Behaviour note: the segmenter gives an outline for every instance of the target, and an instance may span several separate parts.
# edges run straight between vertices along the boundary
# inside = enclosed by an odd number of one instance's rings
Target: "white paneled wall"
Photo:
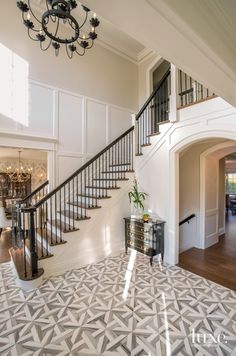
[[[17,122],[11,118],[7,117],[0,113],[0,136],[4,135],[8,137],[20,138],[20,147],[29,147],[29,142],[32,149],[32,140],[35,140],[35,148],[43,147],[45,150],[49,142],[51,148],[55,153],[54,176],[56,176],[56,184],[60,183],[64,180],[84,163],[101,150],[109,143],[120,135],[132,125],[132,110],[116,106],[111,104],[53,87],[34,81],[30,81],[29,86],[29,109],[27,117],[23,117]],[[9,139],[9,147],[12,143]]]
[[[87,149],[87,153],[92,156],[97,153],[101,150],[106,146],[106,105],[102,103],[89,99],[87,100],[86,117],[86,129],[87,145],[86,143]]]

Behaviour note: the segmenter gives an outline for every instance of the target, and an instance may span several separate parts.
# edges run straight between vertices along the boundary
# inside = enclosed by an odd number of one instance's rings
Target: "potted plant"
[[[136,209],[136,214],[134,214],[139,216],[135,216],[140,218],[144,209],[144,201],[148,195],[148,194],[139,191],[138,188],[138,184],[137,179],[134,179],[134,182],[131,190],[128,194],[130,202],[130,203],[132,202],[135,209]],[[141,214],[140,212],[141,209]]]

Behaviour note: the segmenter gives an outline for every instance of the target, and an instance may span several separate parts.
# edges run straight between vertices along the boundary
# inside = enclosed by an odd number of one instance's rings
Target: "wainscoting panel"
[[[106,105],[100,102],[91,100],[92,99],[87,99],[87,113],[86,117],[87,133],[87,154],[96,154],[106,146]]]
[[[60,184],[78,169],[82,166],[83,162],[83,161],[82,157],[73,157],[63,156],[59,156],[58,159],[59,177],[59,181],[56,183]]]
[[[217,209],[213,209],[215,210],[206,211],[205,224],[205,230],[206,238],[208,238],[210,236],[218,234],[218,211]]]
[[[110,139],[111,141],[115,139],[116,139],[116,137],[122,134],[127,128],[127,130],[132,126],[132,122],[131,113],[112,106],[110,108]]]
[[[22,131],[29,134],[36,135],[40,135],[46,137],[54,137],[54,127],[55,115],[54,94],[54,90],[50,88],[37,84],[31,83],[29,86],[29,117],[28,121],[22,127]]]
[[[83,97],[71,95],[63,92],[59,92],[59,97],[58,114],[59,118],[58,123],[59,126],[58,131],[59,141],[58,145],[59,151],[68,151],[73,152],[82,153],[83,145],[83,141],[82,143],[84,133],[83,130]]]

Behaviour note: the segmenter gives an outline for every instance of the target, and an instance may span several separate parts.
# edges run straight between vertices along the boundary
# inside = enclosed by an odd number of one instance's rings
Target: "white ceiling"
[[[165,0],[165,3],[201,38],[227,65],[236,74],[236,0],[187,0]]]
[[[6,148],[0,147],[0,161],[2,157],[3,158],[18,158],[19,156],[18,151],[21,150],[21,158],[22,160],[26,159],[30,159],[45,160],[43,161],[47,160],[47,152],[39,150],[34,150],[18,148]]]
[[[144,45],[143,45],[135,39],[116,27],[110,22],[101,17],[98,13],[97,15],[100,21],[100,24],[97,30],[98,38],[96,42],[105,47],[124,57],[132,62],[137,63],[143,60],[146,56],[152,52],[152,51],[146,49]],[[35,9],[42,12],[43,8],[46,11],[45,0],[30,0]],[[83,19],[80,4],[77,0],[78,7],[73,10],[73,16],[77,19],[81,18]],[[91,10],[91,17],[93,13]]]

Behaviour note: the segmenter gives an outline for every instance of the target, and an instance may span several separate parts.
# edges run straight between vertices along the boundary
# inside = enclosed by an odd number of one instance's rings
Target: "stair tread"
[[[146,136],[149,137],[155,136],[160,134],[159,130],[158,132],[151,133]]]
[[[77,214],[77,212],[75,212],[68,210],[63,210],[60,212],[58,212],[59,214],[64,215],[64,216],[69,218],[70,216],[70,219],[73,219],[77,221],[89,220],[91,218],[80,214]]]
[[[160,122],[158,122],[158,125],[165,124],[170,122],[170,120],[164,120]]]
[[[95,178],[92,180],[97,181],[126,181],[130,179],[126,178]]]
[[[108,166],[113,167],[122,166],[131,165],[131,163],[122,163],[118,164],[114,164]]]
[[[74,231],[78,231],[80,229],[75,227],[74,227],[70,224],[68,224],[62,221],[58,220],[52,220],[47,222],[49,223],[49,224],[55,227],[57,227],[57,229],[62,231],[62,232],[66,233]]]
[[[39,240],[37,240],[37,248],[36,252],[37,250],[38,259],[40,260],[52,257],[54,255],[52,254],[44,247],[43,246],[43,249]],[[26,245],[29,250],[30,248],[30,241],[28,238],[26,241]]]
[[[104,171],[100,173],[104,174],[108,174],[123,173],[132,173],[135,171],[133,170],[120,170],[118,171]]]
[[[107,190],[120,189],[120,187],[109,187],[95,186],[85,186],[85,188],[94,189]]]
[[[64,244],[68,242],[64,240],[60,240],[60,237],[50,230],[45,228],[42,229],[38,228],[37,230],[37,234],[42,237],[45,241],[47,241],[49,246],[54,246]]]
[[[68,204],[84,208],[90,210],[94,209],[98,209],[102,207],[100,206],[96,206],[98,205],[94,206],[90,205],[91,204],[87,204],[80,202],[75,201],[73,202],[68,203]]]
[[[18,275],[19,279],[26,281],[33,280],[40,277],[44,272],[43,268],[39,268],[38,271],[37,275],[36,275],[32,277],[31,272],[31,267],[29,262],[26,257],[26,261],[24,263],[24,253],[23,248],[16,248],[12,247],[9,251],[10,254],[15,267],[16,271]],[[25,273],[25,268],[26,270],[26,276]]]
[[[110,196],[106,196],[94,195],[83,193],[78,193],[77,195],[81,197],[85,197],[91,199],[109,199],[112,197]]]
[[[139,146],[144,147],[151,146],[153,144],[149,143],[145,143],[147,144],[142,144]]]

